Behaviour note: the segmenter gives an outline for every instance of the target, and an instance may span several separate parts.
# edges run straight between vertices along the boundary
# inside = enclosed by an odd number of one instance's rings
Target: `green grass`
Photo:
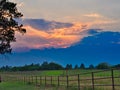
[[[59,76],[69,74],[67,75],[72,75],[84,73],[95,71],[99,71],[97,70],[87,70],[79,69],[77,70],[67,70],[69,71],[63,70],[52,70],[38,71],[31,71],[17,72],[1,72],[2,75],[16,75],[29,76],[29,75],[34,76]]]
[[[0,84],[0,90],[78,90],[74,88],[58,87],[54,86],[55,87],[50,86],[44,87],[46,86],[39,86],[41,87],[30,84],[24,84],[21,82],[3,82],[1,83]]]
[[[4,82],[0,83],[0,90],[41,90],[39,88],[32,85],[24,84],[21,82]]]
[[[49,71],[44,71],[40,74],[43,76],[56,76],[63,75],[63,70],[51,70]]]
[[[91,83],[92,78],[91,80],[91,77],[92,73],[90,72],[98,71],[100,70],[83,70],[81,69],[77,70],[68,70],[66,74],[66,70],[53,70],[39,71],[35,71],[19,72],[9,72],[1,73],[2,77],[6,79],[6,81],[8,80],[12,80],[12,78],[14,82],[14,78],[17,77],[17,80],[22,80],[23,76],[26,76],[27,78],[27,82],[25,83],[29,82],[29,77],[30,79],[30,80],[34,80],[32,82],[34,83],[27,85],[29,84],[24,84],[19,82],[15,83],[16,82],[9,83],[11,82],[6,82],[0,83],[0,90],[27,90],[25,89],[32,90],[78,90],[75,88],[78,84],[77,79],[78,79],[78,75],[76,74],[80,74],[80,79],[82,79],[81,84],[81,85],[85,86],[80,88],[82,88],[82,90],[92,90],[91,87],[86,86],[87,84],[90,85]],[[104,71],[106,72],[102,72],[94,73],[94,78],[100,78],[107,77],[111,77],[111,71]],[[101,79],[95,80],[94,79],[95,84],[111,84],[112,80],[108,78],[108,79],[103,80],[105,79],[99,80]],[[73,88],[69,87],[71,88],[67,89],[66,86],[66,76],[63,75],[67,75],[65,74],[72,75],[74,76],[69,76],[69,80],[72,80],[69,83],[70,86],[72,86]],[[47,80],[51,80],[51,78],[51,77],[46,77],[48,76],[55,76],[53,77],[52,78],[53,80],[52,85],[53,83],[54,87],[51,87],[51,82],[49,81],[47,81],[47,85],[49,86],[45,87],[44,88],[45,80],[44,81],[45,77],[45,75]],[[102,86],[102,87],[95,86],[96,89],[94,90],[109,90],[111,89],[111,85],[110,87],[106,86]],[[36,81],[36,76],[38,76],[37,80],[37,83],[40,84],[40,78],[39,76],[43,76],[42,79],[43,79],[41,85],[44,85],[40,87],[35,87]],[[60,81],[60,85],[63,84],[64,84],[64,87],[57,87],[58,83],[58,81],[57,83],[58,77],[56,76],[60,76],[60,80],[64,80],[62,81],[64,82]],[[114,77],[119,77],[120,75],[120,70],[114,70]],[[115,84],[120,84],[120,78],[115,78]],[[116,90],[119,90],[120,87],[116,86],[115,85]],[[85,79],[90,79],[89,81],[85,81]],[[33,79],[30,77],[33,76],[35,77]],[[88,74],[83,74],[83,73],[87,73]],[[75,80],[77,81],[72,81]]]
[[[92,72],[97,71],[99,70],[89,70],[79,69],[77,70],[66,70],[68,71],[64,70],[49,70],[43,71],[39,73],[36,72],[37,75],[46,76],[59,76],[68,74],[69,75],[73,75],[77,74],[88,73],[94,71]]]

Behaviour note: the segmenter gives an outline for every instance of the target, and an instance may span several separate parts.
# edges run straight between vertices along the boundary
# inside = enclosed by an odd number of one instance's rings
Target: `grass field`
[[[0,83],[0,90],[40,90],[40,88],[38,87],[34,87],[36,86],[32,85],[23,84],[23,82],[15,82],[11,81],[13,82],[4,82]]]
[[[85,70],[80,69],[76,70],[67,70],[69,71],[63,70],[52,70],[38,71],[30,71],[16,72],[2,72],[0,73],[6,75],[4,74],[8,75],[12,75],[10,74],[15,75],[25,75],[23,76],[28,75],[32,75],[36,76],[34,75],[47,76],[54,76],[67,75],[65,74],[72,75],[86,73],[91,72],[98,71],[100,70]]]
[[[77,75],[80,74],[80,78],[81,82],[80,80],[81,85],[85,86],[87,87],[82,88],[82,90],[92,90],[92,86],[88,86],[86,85],[90,85],[91,83],[91,72],[95,72],[94,74],[94,79],[95,77],[94,83],[99,85],[100,84],[106,84],[104,85],[108,84],[110,85],[112,84],[111,73],[111,69],[110,71],[100,72],[97,71],[100,71],[101,70],[68,70],[66,73],[66,70],[49,70],[47,71],[35,71],[19,72],[2,72],[0,73],[4,82],[0,83],[0,90],[27,90],[25,89],[32,90],[77,90],[77,88],[73,86],[77,86],[78,84],[77,79],[78,79]],[[114,79],[114,83],[119,86],[115,86],[115,90],[119,90],[120,86],[120,70],[114,70],[114,77],[118,77]],[[42,86],[40,85],[40,87],[36,85],[36,76],[42,76],[43,76]],[[95,86],[95,90],[112,90],[112,86],[102,86],[102,88],[98,86]],[[53,83],[53,85],[52,87],[50,86],[51,82],[49,81],[46,83],[48,84],[47,87],[44,87],[45,81],[45,75],[47,78],[47,80],[50,80],[50,77],[48,76],[52,76],[55,77],[52,83]],[[70,75],[69,78],[69,85],[74,87],[66,88],[67,83],[66,85],[66,74]],[[57,87],[58,83],[58,76],[60,76],[61,82],[60,80],[60,85],[64,84],[62,85],[64,86]],[[23,80],[23,76],[25,76],[27,77],[27,81],[24,85]],[[38,77],[37,82],[38,83],[37,85],[41,84],[40,83],[40,78]],[[33,81],[28,81],[31,80],[31,76],[34,76]],[[105,78],[108,77],[110,78],[104,79],[96,79],[99,78]],[[21,80],[23,82],[17,82]],[[87,80],[85,79],[90,79],[90,80],[85,81]],[[87,73],[85,74],[82,73]],[[33,82],[31,83],[28,82]],[[98,73],[96,73],[96,72],[98,72]],[[62,81],[63,79],[63,83]]]
[[[49,86],[45,87],[44,86],[40,87],[30,84],[23,84],[23,82],[4,82],[0,83],[0,90],[78,90],[74,88],[69,88],[69,89],[65,87],[53,87]]]

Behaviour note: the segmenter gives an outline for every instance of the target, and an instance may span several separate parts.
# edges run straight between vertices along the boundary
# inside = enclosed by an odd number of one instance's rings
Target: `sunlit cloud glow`
[[[104,16],[101,15],[96,13],[93,13],[84,15],[86,17],[96,18],[100,18]]]
[[[50,48],[65,48],[69,47],[74,44],[78,42],[86,36],[88,34],[83,33],[85,34],[82,33],[88,30],[89,25],[79,23],[75,23],[73,26],[66,28],[68,27],[58,29],[48,30],[49,31],[44,30],[36,29],[31,26],[25,26],[26,30],[27,28],[27,33],[25,35],[21,35],[18,33],[16,34],[17,40],[18,41],[12,44],[13,48],[17,48],[26,47],[31,49],[35,49]]]
[[[17,42],[12,43],[12,48],[13,46],[14,50],[20,51],[24,51],[21,48],[29,50],[32,49],[36,49],[53,48],[67,48],[79,42],[84,38],[90,35],[88,31],[92,29],[98,30],[99,29],[101,33],[101,31],[105,31],[108,25],[110,26],[115,23],[117,22],[112,20],[106,19],[97,19],[91,22],[82,22],[70,23],[65,23],[53,21],[49,21],[42,19],[31,19],[29,20],[22,20],[24,23],[24,28],[26,28],[27,32],[25,35],[22,35],[18,33],[16,34]]]

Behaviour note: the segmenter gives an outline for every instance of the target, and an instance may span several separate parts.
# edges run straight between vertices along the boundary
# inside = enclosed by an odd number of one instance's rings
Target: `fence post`
[[[2,79],[0,75],[0,84],[2,81]]]
[[[52,85],[52,75],[51,77],[51,87]]]
[[[24,75],[23,80],[25,85],[26,80]]]
[[[40,84],[42,84],[42,76],[40,76]]]
[[[80,90],[80,75],[78,73],[78,90]]]
[[[92,72],[92,90],[95,90],[94,85],[94,72]]]
[[[37,75],[36,77],[36,86],[37,84]]]
[[[41,86],[41,76],[39,76],[39,83]]]
[[[68,76],[68,74],[66,77],[67,77],[67,89],[69,85]]]
[[[59,75],[58,78],[58,87],[60,83],[59,82]]]
[[[46,85],[46,75],[45,77],[45,87]]]
[[[112,90],[115,90],[114,81],[114,71],[115,70],[111,69],[111,73],[112,79]]]
[[[32,79],[31,83],[33,83],[33,75],[32,77],[31,75]]]
[[[29,75],[29,84],[31,81],[31,79]]]

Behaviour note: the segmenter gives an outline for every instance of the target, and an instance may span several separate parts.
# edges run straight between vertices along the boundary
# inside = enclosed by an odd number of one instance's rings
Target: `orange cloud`
[[[95,18],[99,18],[104,17],[102,15],[95,13],[90,13],[92,14],[87,14],[83,16]]]
[[[47,30],[39,30],[34,28],[30,26],[25,26],[26,30],[27,28],[27,33],[24,35],[22,35],[18,33],[16,34],[17,42],[16,42],[12,44],[13,48],[19,48],[23,47],[32,48],[40,49],[41,48],[48,48],[52,47],[57,48],[65,48],[70,46],[78,42],[84,37],[87,35],[81,33],[85,32],[84,31],[88,30],[89,25],[84,24],[80,23],[74,23],[74,25],[70,27],[66,28],[55,29],[46,31]]]

